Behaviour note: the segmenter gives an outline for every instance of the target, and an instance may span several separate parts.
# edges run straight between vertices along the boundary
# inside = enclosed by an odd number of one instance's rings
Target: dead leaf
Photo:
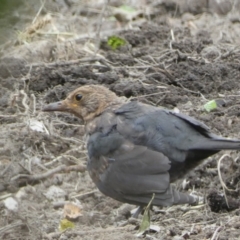
[[[79,207],[77,204],[73,203],[66,203],[64,206],[64,218],[75,220],[76,219],[80,216],[82,216],[81,211],[80,205]]]

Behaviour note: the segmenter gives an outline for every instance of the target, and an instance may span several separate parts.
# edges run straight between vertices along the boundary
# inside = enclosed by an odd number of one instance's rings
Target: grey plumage
[[[152,197],[152,194],[155,193],[153,204],[164,206],[175,204],[190,203],[196,203],[198,198],[178,191],[172,187],[170,183],[187,173],[204,159],[224,149],[240,149],[240,140],[232,140],[223,138],[211,133],[208,127],[195,119],[188,116],[137,102],[127,102],[105,87],[98,85],[86,85],[75,90],[64,100],[60,102],[52,103],[44,107],[43,111],[62,111],[72,113],[83,119],[88,137],[87,147],[89,159],[88,162],[88,170],[91,177],[97,186],[104,194],[120,201],[143,206],[147,205]]]
[[[211,133],[205,125],[190,117],[170,111],[150,106],[137,102],[131,102],[125,104],[114,111],[108,110],[104,112],[94,120],[96,126],[89,134],[88,148],[89,158],[88,168],[90,173],[95,171],[98,175],[98,178],[93,178],[100,191],[109,196],[123,202],[140,205],[146,205],[150,200],[154,192],[155,198],[152,204],[165,206],[174,204],[189,203],[193,203],[197,200],[192,196],[179,192],[170,185],[170,183],[180,177],[194,167],[203,159],[223,149],[240,149],[240,140],[229,140],[218,136]]]

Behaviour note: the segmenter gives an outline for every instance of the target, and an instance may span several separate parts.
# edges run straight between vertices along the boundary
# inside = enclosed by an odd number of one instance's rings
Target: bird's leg
[[[205,201],[204,197],[198,196],[191,193],[192,194],[188,194],[195,199],[195,202],[190,205],[200,205],[205,203]]]
[[[132,216],[132,218],[136,218],[136,220],[141,212],[142,212],[143,208],[144,207],[140,206],[136,209],[137,210],[133,209],[133,214],[131,210]]]

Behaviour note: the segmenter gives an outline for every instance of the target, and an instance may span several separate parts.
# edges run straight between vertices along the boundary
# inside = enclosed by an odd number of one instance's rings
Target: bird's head
[[[59,102],[51,103],[45,106],[42,110],[45,111],[54,111],[69,112],[82,119],[86,122],[90,121],[94,118],[100,114],[108,107],[114,104],[117,104],[121,102],[121,98],[120,98],[114,93],[108,89],[102,86],[98,85],[86,85],[81,87],[80,87],[70,93],[68,97],[64,100]]]

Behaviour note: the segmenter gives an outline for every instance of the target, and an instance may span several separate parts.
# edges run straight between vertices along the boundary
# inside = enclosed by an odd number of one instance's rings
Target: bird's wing
[[[138,145],[146,146],[151,149],[162,153],[169,158],[171,162],[184,162],[186,158],[188,150],[199,140],[199,135],[201,138],[201,133],[196,130],[191,122],[180,117],[172,112],[135,102],[132,102],[120,108],[116,113],[119,119],[117,126],[119,132],[129,140]]]
[[[168,129],[171,128],[172,134],[175,134],[175,128],[181,128],[180,124],[182,124],[182,127],[185,131],[187,127],[194,130],[203,136],[211,138],[221,138],[211,132],[208,126],[197,120],[191,117],[181,113],[177,113],[173,111],[143,104],[139,102],[130,102],[122,106],[121,108],[117,109],[116,114],[125,116],[124,118],[132,120],[139,118],[138,124],[142,124],[139,120],[146,123],[151,122],[151,127],[156,127],[158,124],[163,126],[161,130],[164,132],[164,128]],[[171,134],[168,130],[167,134]]]
[[[150,106],[139,103],[135,103],[133,102],[120,108],[116,113],[120,119],[123,119],[122,124],[118,124],[119,132],[135,143],[149,147],[151,149],[161,152],[169,158],[171,162],[182,163],[188,158],[189,151],[200,150],[210,150],[202,157],[205,158],[213,151],[226,147],[228,147],[224,142],[225,139],[211,133],[206,125],[190,117],[183,114]],[[199,157],[193,155],[193,160]],[[228,144],[228,145],[232,146],[234,145]]]
[[[146,176],[159,175],[157,174],[163,175],[165,179],[164,183],[164,187],[160,187],[160,191],[166,190],[166,182],[168,186],[169,180],[168,171],[170,168],[170,162],[167,157],[160,152],[154,151],[144,146],[136,145],[126,139],[119,133],[115,130],[107,133],[108,134],[97,132],[93,133],[89,138],[87,147],[91,165],[91,167],[96,167],[96,169],[101,169],[101,165],[106,165],[109,169],[109,174],[111,171],[116,172],[122,172],[121,176],[126,176],[122,178],[127,180],[129,176],[133,175],[136,180],[139,176],[143,177]],[[98,163],[96,159],[100,159]],[[146,180],[145,184],[148,184]]]
[[[125,202],[142,205],[147,204],[150,200],[154,192],[155,194],[155,198],[153,204],[160,205],[170,205],[180,203],[190,203],[195,202],[193,198],[185,194],[180,193],[171,187],[169,174],[170,166],[170,160],[163,154],[161,152],[155,151],[145,146],[138,145],[127,139],[125,135],[118,132],[118,129],[113,120],[111,125],[104,117],[102,120],[102,124],[98,131],[91,134],[88,141],[88,150],[89,158],[88,167],[90,175],[100,190],[105,194],[120,201]],[[108,131],[104,128],[106,121],[107,123]]]
[[[163,153],[171,162],[171,168],[169,172],[171,177],[171,182],[182,176],[197,165],[198,165],[200,161],[224,149],[240,149],[240,141],[238,140],[226,139],[211,133],[207,126],[197,120],[183,114],[142,104],[137,102],[131,102],[123,106],[116,111],[116,114],[120,120],[117,126],[119,132],[135,144],[146,146],[150,149]]]
[[[181,113],[177,113],[173,111],[167,110],[165,110],[165,111],[174,116],[179,117],[177,118],[181,119],[191,126],[193,128],[204,136],[208,137],[209,138],[213,138],[220,139],[222,138],[214,134],[210,131],[209,127],[204,124],[201,122],[191,117]]]

